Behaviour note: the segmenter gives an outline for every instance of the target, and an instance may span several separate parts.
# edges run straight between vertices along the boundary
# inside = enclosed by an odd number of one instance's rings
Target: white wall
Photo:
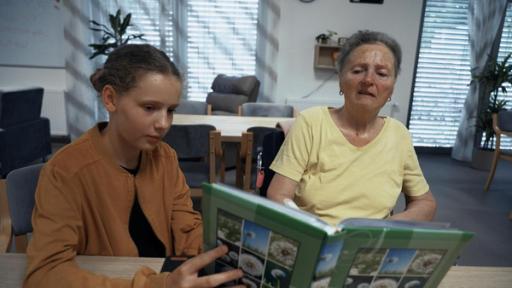
[[[65,68],[44,68],[26,67],[0,66],[0,89],[11,89],[27,87],[39,86],[44,88],[43,102],[42,107],[42,116],[49,118],[50,122],[51,134],[60,136],[68,134],[66,122],[64,91],[66,86],[65,79]]]
[[[319,0],[308,4],[295,0],[281,0],[281,21],[278,33],[280,42],[277,66],[278,78],[276,93],[276,101],[294,104],[300,109],[315,105],[323,105],[338,106],[342,105],[342,99],[338,94],[337,76],[332,77],[323,87],[305,99],[300,98],[316,88],[332,75],[332,72],[313,69],[315,36],[326,31],[327,29],[336,31],[342,36],[347,36],[358,30],[367,29],[383,31],[396,38],[403,48],[402,70],[397,82],[392,102],[383,108],[383,113],[394,117],[405,123],[407,116],[421,16],[422,0],[385,0],[383,5],[351,3],[347,0]],[[7,87],[42,86],[46,92],[44,97],[42,114],[50,119],[52,135],[68,135],[64,94],[66,87],[66,72],[62,69],[0,66],[0,88]],[[62,42],[55,45],[64,45]]]
[[[332,71],[316,70],[313,67],[315,36],[329,29],[338,32],[339,36],[347,36],[359,30],[367,29],[385,32],[395,38],[401,45],[403,52],[402,69],[396,84],[392,102],[383,108],[383,114],[390,115],[405,123],[407,118],[417,46],[423,2],[422,0],[385,0],[383,5],[351,3],[347,0],[320,0],[309,3],[304,3],[297,1],[286,0],[281,2],[281,21],[279,29],[279,47],[277,91],[276,90],[277,102],[286,102],[296,105],[300,109],[315,105],[322,105],[341,106],[343,102],[342,97],[338,95],[339,88],[336,76],[332,77],[323,87],[305,99],[300,98],[319,86],[326,79],[332,75]]]

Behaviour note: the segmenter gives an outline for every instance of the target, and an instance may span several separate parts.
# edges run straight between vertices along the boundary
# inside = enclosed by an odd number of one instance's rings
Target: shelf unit
[[[319,69],[324,69],[335,70],[335,61],[336,57],[339,52],[340,46],[335,44],[315,44],[314,64],[314,68]]]

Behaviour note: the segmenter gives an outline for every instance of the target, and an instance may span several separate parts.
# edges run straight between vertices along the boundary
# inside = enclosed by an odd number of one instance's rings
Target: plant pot
[[[483,150],[478,148],[474,148],[473,151],[472,156],[471,167],[480,170],[484,170],[489,171],[491,167],[494,151],[490,150]]]

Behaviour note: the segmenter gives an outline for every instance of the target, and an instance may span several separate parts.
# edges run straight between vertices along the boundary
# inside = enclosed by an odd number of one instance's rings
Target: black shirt
[[[140,257],[166,257],[165,247],[158,237],[157,237],[143,212],[136,194],[129,219],[129,233],[137,248]],[[134,176],[138,173],[139,165],[135,169],[130,169],[123,167],[124,169]]]

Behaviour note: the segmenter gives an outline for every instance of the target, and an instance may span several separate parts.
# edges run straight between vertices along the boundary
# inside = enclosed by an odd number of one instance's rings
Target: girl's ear
[[[101,96],[103,104],[107,111],[111,113],[115,112],[116,108],[117,98],[118,96],[114,88],[110,85],[105,85],[101,93]]]

